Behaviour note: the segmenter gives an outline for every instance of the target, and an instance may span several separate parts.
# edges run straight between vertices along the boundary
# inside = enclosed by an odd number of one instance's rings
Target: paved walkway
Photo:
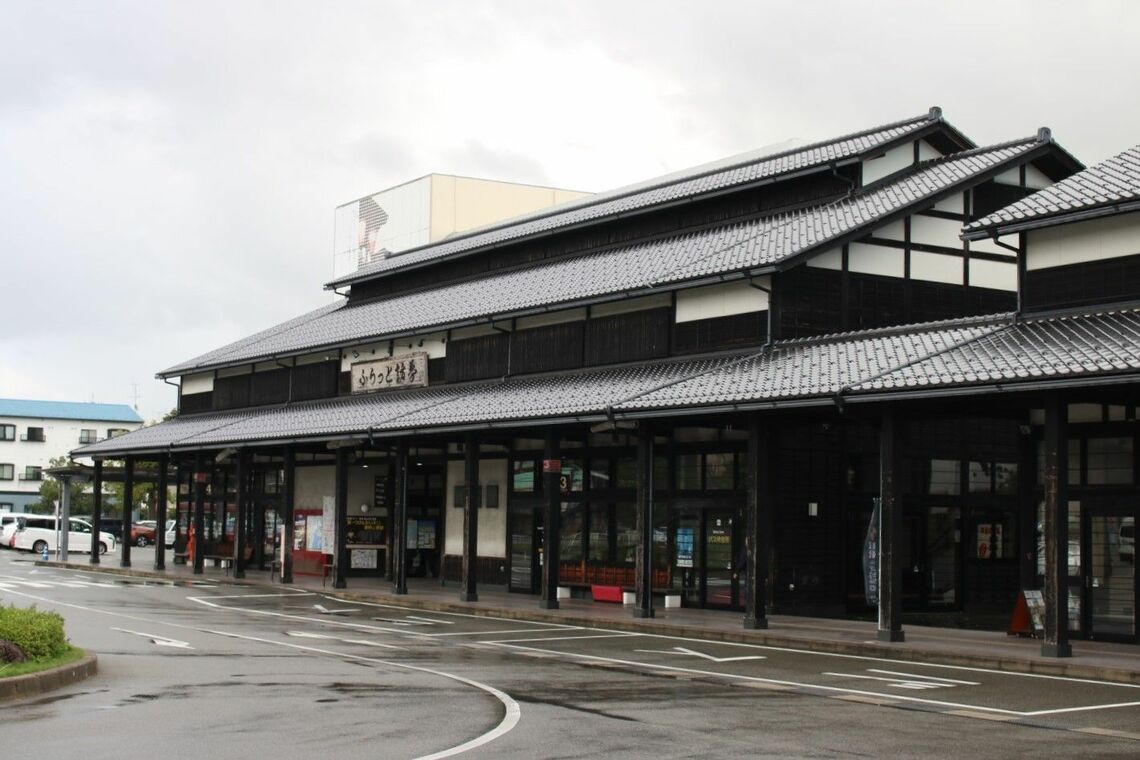
[[[631,607],[582,599],[560,599],[560,610],[541,610],[537,596],[505,592],[501,587],[481,587],[478,602],[460,602],[458,585],[442,586],[438,580],[410,578],[408,595],[393,595],[391,583],[378,578],[349,578],[347,589],[335,590],[318,577],[298,576],[292,587],[325,593],[342,599],[387,603],[423,609],[606,628],[819,651],[1035,673],[1140,684],[1140,646],[1074,639],[1072,658],[1042,658],[1039,640],[1006,635],[1002,632],[940,628],[912,625],[905,627],[906,641],[897,643],[878,643],[874,622],[771,615],[767,630],[744,630],[740,613],[697,609],[657,608],[653,619],[633,618]],[[165,571],[154,571],[150,565],[136,562],[132,568],[120,568],[117,558],[105,557],[102,565],[92,566],[82,557],[65,565],[71,568],[187,581],[194,577],[189,566],[168,564]],[[216,582],[281,588],[268,571],[249,570],[245,579],[236,580],[223,568],[207,567],[201,579]],[[63,566],[57,562],[40,562],[36,564]]]

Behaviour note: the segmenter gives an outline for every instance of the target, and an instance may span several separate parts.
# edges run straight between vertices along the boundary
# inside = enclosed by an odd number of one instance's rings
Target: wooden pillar
[[[204,573],[204,562],[206,538],[205,531],[205,501],[207,485],[210,479],[210,474],[206,472],[203,455],[199,453],[195,457],[194,476],[194,509],[192,530],[193,534],[193,555],[190,559],[193,564],[193,574],[198,575]]]
[[[287,445],[284,450],[283,463],[284,482],[283,487],[283,518],[284,522],[282,540],[281,583],[293,583],[293,550],[295,538],[295,517],[294,512],[296,461],[295,448]]]
[[[1064,398],[1055,392],[1046,397],[1044,436],[1044,519],[1045,561],[1043,598],[1044,604],[1044,637],[1041,648],[1042,657],[1072,657],[1072,650],[1069,638],[1068,599],[1068,493],[1067,406]]]
[[[249,494],[248,482],[249,478],[249,450],[242,449],[238,454],[235,464],[235,475],[237,483],[236,494],[237,501],[235,513],[235,525],[233,567],[234,578],[246,578],[245,567],[245,551],[249,533],[246,519],[248,510]]]
[[[59,486],[59,503],[60,507],[59,522],[60,530],[59,534],[58,557],[61,562],[67,562],[69,557],[70,495],[71,476],[63,475],[57,479]]]
[[[653,527],[653,459],[653,431],[646,421],[639,427],[637,457],[636,524],[638,539],[635,570],[635,605],[633,609],[633,616],[639,618],[649,618],[654,616],[652,601],[652,549]]]
[[[477,601],[478,533],[478,511],[480,499],[479,468],[479,444],[473,434],[467,434],[465,441],[464,478],[465,482],[463,512],[463,549],[460,600],[467,602]]]
[[[134,470],[134,458],[128,455],[124,461],[124,472],[121,525],[122,542],[120,567],[131,568],[131,513],[133,505]]]
[[[154,569],[158,571],[165,570],[165,541],[168,499],[168,477],[169,455],[163,454],[158,457],[157,465],[158,469],[156,491],[156,520]]]
[[[336,453],[335,490],[335,517],[336,521],[334,567],[335,577],[333,587],[339,589],[347,588],[348,551],[347,546],[348,463],[349,448],[339,447]]]
[[[901,457],[898,438],[900,425],[894,410],[888,407],[882,414],[880,437],[880,504],[879,601],[877,637],[879,641],[892,642],[903,642],[905,637],[901,622],[901,567],[899,563],[898,541],[907,539],[899,535],[901,504],[898,498],[900,488],[899,481],[904,475],[900,462]]]
[[[759,414],[753,413],[748,419],[747,480],[748,488],[745,509],[745,567],[741,569],[744,579],[745,614],[742,627],[749,629],[764,629],[768,628],[766,593],[773,535],[775,507],[771,460],[774,451],[772,430],[761,426]]]
[[[402,438],[397,441],[394,466],[395,471],[392,537],[390,542],[393,548],[391,562],[394,594],[399,595],[407,594],[407,506],[408,442]]]
[[[264,503],[259,504],[257,500],[257,488],[253,487],[257,481],[257,475],[251,460],[249,477],[250,489],[249,507],[251,514],[251,529],[249,541],[252,549],[251,560],[255,569],[260,570],[264,569],[265,563],[266,525]]]
[[[102,516],[103,461],[95,459],[93,466],[92,525],[91,552],[89,562],[93,565],[100,565],[100,528]]]
[[[558,593],[560,560],[559,553],[560,521],[561,511],[560,476],[561,465],[558,433],[554,428],[547,428],[545,435],[543,474],[543,497],[544,509],[543,532],[543,557],[540,607],[544,609],[559,609]]]

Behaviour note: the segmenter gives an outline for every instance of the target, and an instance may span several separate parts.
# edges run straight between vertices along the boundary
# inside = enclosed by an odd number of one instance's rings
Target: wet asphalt
[[[34,566],[31,556],[0,550],[0,603],[56,610],[65,617],[72,642],[99,655],[99,675],[52,694],[0,704],[0,752],[49,758],[262,757],[394,758],[463,756],[467,758],[688,757],[1140,757],[1140,687],[869,659],[437,612],[337,600],[317,592],[126,579],[78,570]],[[146,550],[134,549],[133,558],[142,564]]]

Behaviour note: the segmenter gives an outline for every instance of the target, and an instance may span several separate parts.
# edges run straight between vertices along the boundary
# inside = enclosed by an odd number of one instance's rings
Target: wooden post
[[[397,441],[395,461],[394,506],[393,512],[394,520],[391,542],[393,553],[391,560],[393,577],[393,593],[400,595],[407,594],[407,495],[408,441],[402,438]]]
[[[771,456],[774,452],[771,430],[761,427],[759,415],[753,412],[748,419],[747,481],[748,489],[745,510],[745,567],[737,570],[744,574],[745,613],[742,626],[747,629],[765,629],[769,626],[766,614],[766,588],[774,520],[774,490],[772,480]]]
[[[156,492],[156,521],[154,570],[159,571],[165,570],[165,541],[168,500],[168,477],[169,455],[163,454],[158,457],[157,465],[158,469]]]
[[[92,529],[90,564],[95,565],[100,565],[100,543],[102,512],[103,466],[102,460],[94,460],[92,507]]]
[[[284,473],[283,494],[283,518],[284,522],[282,542],[281,583],[293,583],[293,550],[295,538],[295,517],[294,510],[295,490],[296,460],[295,447],[286,445],[284,453],[283,469]]]
[[[237,501],[235,513],[235,528],[233,566],[234,579],[245,578],[245,549],[248,538],[246,519],[249,496],[248,480],[249,476],[249,452],[243,448],[238,454],[235,465],[237,485],[236,494]]]
[[[347,588],[347,572],[348,556],[347,545],[348,459],[349,449],[340,446],[336,452],[335,489],[335,511],[336,529],[334,551],[334,571],[335,577],[333,587],[337,589]]]
[[[477,588],[478,550],[478,511],[480,500],[479,467],[479,444],[474,435],[468,434],[465,439],[465,448],[464,468],[465,478],[463,514],[463,550],[460,601],[473,602],[478,600]]]
[[[1068,494],[1067,407],[1065,399],[1056,392],[1046,397],[1044,439],[1044,518],[1045,564],[1043,597],[1044,605],[1044,637],[1041,648],[1042,656],[1059,658],[1073,656],[1069,638],[1068,599]]]
[[[898,444],[899,423],[894,410],[888,407],[882,414],[880,437],[880,505],[879,602],[877,639],[886,642],[901,642],[906,639],[901,623],[901,567],[898,561],[897,543],[900,539],[899,533],[901,505],[897,497],[899,489],[898,480],[903,475]]]
[[[653,493],[654,488],[653,477],[653,431],[648,423],[642,422],[638,434],[636,510],[636,525],[638,537],[635,572],[635,604],[632,616],[639,618],[650,618],[655,616],[652,601]]]
[[[122,536],[121,557],[120,566],[124,568],[131,568],[131,513],[133,505],[134,470],[134,458],[128,455],[124,460],[124,485],[122,502],[121,532]]]
[[[191,559],[193,566],[193,574],[200,575],[204,572],[204,561],[206,544],[205,525],[205,501],[207,485],[212,478],[205,470],[204,456],[199,452],[195,457],[194,476],[194,487],[193,544],[194,550]]]
[[[558,593],[560,560],[559,553],[559,543],[561,508],[559,439],[556,429],[548,428],[545,434],[544,457],[542,478],[543,482],[544,521],[543,528],[543,558],[540,607],[544,609],[559,609]]]

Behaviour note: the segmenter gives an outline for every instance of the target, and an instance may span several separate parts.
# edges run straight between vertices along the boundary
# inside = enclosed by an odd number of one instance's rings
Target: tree
[[[39,491],[40,499],[38,503],[29,505],[28,510],[33,513],[48,514],[53,514],[60,497],[60,482],[54,478],[49,477],[42,482]],[[92,506],[91,493],[84,493],[87,483],[73,481],[69,484],[70,504],[70,514],[83,514],[90,513]],[[50,460],[49,467],[62,467],[72,464],[67,457],[61,456]]]

